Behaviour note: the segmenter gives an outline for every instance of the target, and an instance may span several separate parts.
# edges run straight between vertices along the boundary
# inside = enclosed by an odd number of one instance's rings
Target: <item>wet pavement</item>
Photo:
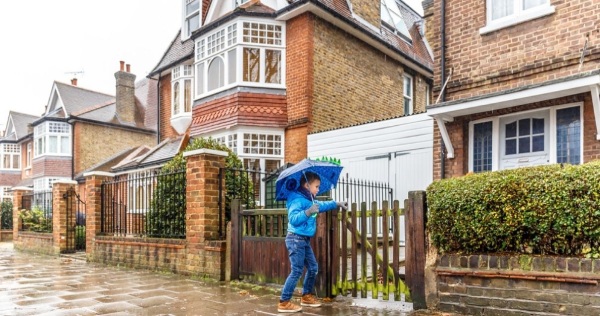
[[[278,290],[270,287],[251,286],[243,284],[226,284],[169,274],[100,265],[71,258],[44,256],[13,251],[11,243],[0,243],[0,315],[277,315]],[[407,311],[411,306],[401,303],[391,304],[387,306],[380,304],[376,301],[361,301],[360,304],[350,298],[340,297],[318,308],[303,307],[303,315],[442,315],[427,312],[411,313]]]

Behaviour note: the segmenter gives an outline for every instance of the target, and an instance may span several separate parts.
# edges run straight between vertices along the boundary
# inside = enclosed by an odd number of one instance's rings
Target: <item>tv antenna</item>
[[[75,78],[79,75],[83,75],[84,73],[84,72],[82,69],[81,71],[65,72],[65,74],[69,74],[75,77]]]

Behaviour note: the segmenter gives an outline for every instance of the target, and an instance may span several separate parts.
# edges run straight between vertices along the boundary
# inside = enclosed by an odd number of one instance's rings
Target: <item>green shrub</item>
[[[52,232],[52,216],[46,217],[43,210],[36,206],[29,210],[23,210],[18,214],[21,219],[25,230],[37,232]]]
[[[0,202],[0,228],[3,229],[12,229],[13,225],[13,206],[12,202],[13,201],[7,200]]]
[[[148,230],[148,235],[152,237],[185,237],[185,212],[180,211],[185,209],[185,201],[186,182],[185,177],[159,177],[157,183],[153,196],[150,209],[147,215]],[[211,138],[198,138],[191,141],[184,151],[190,151],[204,148],[227,152],[228,156],[225,159],[226,163],[225,184],[228,192],[234,192],[239,191],[240,184],[248,190],[244,196],[248,197],[253,194],[253,188],[252,183],[245,174],[239,175],[229,170],[235,168],[239,169],[243,168],[243,164],[236,154],[226,146]],[[182,153],[178,153],[174,158],[164,165],[160,172],[165,173],[170,173],[186,169],[186,161]],[[226,194],[226,220],[230,220],[230,200],[234,194]]]
[[[86,226],[82,225],[77,225],[75,231],[75,245],[76,249],[85,249],[86,239]]]
[[[441,252],[463,252],[467,253],[488,252],[515,252],[541,254],[586,255],[590,257],[599,257],[600,251],[600,162],[593,162],[578,166],[564,165],[552,165],[467,175],[463,177],[443,180],[432,183],[427,190],[428,214],[428,228],[433,243]]]

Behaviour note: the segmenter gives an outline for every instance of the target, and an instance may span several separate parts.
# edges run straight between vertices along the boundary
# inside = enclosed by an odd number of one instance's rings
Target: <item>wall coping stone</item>
[[[74,185],[79,184],[76,181],[72,180],[58,180],[52,183],[59,184],[67,184]]]
[[[203,148],[198,150],[188,151],[183,153],[183,157],[196,156],[194,155],[209,154],[219,156],[227,157],[228,153],[227,152],[216,150]]]
[[[87,172],[83,174],[84,177],[97,176],[103,176],[110,177],[114,177],[115,175],[114,173],[99,171],[90,171],[92,172]]]
[[[15,191],[33,191],[33,188],[21,186],[19,187],[14,187],[10,190]]]

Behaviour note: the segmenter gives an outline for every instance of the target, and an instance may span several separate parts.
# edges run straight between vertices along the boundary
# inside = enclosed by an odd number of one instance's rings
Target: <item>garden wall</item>
[[[16,237],[13,241],[14,249],[22,251],[32,252],[36,253],[52,255],[57,254],[55,253],[54,244],[53,233],[41,233],[35,232],[19,231]]]
[[[13,239],[13,231],[11,228],[10,230],[6,229],[0,231],[0,242],[8,241],[12,241]]]
[[[600,315],[600,260],[544,256],[517,255],[513,256],[491,255],[441,255],[439,259],[435,271],[437,278],[436,282],[439,302],[436,307],[442,311],[472,315]]]

